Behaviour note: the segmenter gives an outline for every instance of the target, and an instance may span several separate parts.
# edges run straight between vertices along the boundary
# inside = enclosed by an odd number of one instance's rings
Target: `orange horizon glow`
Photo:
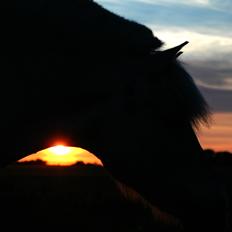
[[[17,161],[17,162],[21,163],[33,161],[41,161],[45,162],[46,165],[51,166],[70,166],[75,164],[78,162],[82,162],[85,164],[93,164],[101,166],[103,166],[103,165],[100,159],[99,159],[94,155],[86,150],[78,147],[73,147],[61,145],[57,145],[37,152],[37,153],[32,154],[21,159]]]
[[[217,152],[220,151],[227,151],[232,152],[232,113],[214,113],[212,117],[212,123],[210,127],[202,127],[198,133],[198,138],[201,144],[204,149],[211,149]]]

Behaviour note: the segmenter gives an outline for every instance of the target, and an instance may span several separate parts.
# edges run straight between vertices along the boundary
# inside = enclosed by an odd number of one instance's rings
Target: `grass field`
[[[91,231],[95,230],[102,231],[151,231],[149,230],[163,231],[163,225],[158,217],[159,211],[154,210],[142,199],[138,198],[136,194],[130,198],[127,191],[123,194],[118,187],[117,183],[105,169],[99,166],[89,165],[79,165],[68,167],[47,167],[43,165],[28,165],[18,164],[3,169],[0,173],[1,193],[0,191],[1,210],[3,213],[1,217],[2,226],[6,226],[7,230],[11,230],[16,224],[18,229],[29,230],[37,228],[43,229],[47,227],[51,227],[57,229],[64,227],[69,230],[76,227],[80,231]]]
[[[0,183],[1,219],[1,226],[6,226],[7,230],[13,229],[16,225],[18,229],[27,230],[37,229],[38,228],[43,229],[49,227],[56,229],[64,226],[67,231],[77,227],[79,231],[92,231],[94,230],[105,231],[181,231],[179,226],[166,226],[166,224],[171,224],[169,218],[161,219],[160,212],[152,209],[148,203],[132,192],[118,188],[117,182],[103,167],[92,165],[76,164],[78,165],[67,167],[49,167],[39,164],[19,164],[12,165],[0,170]],[[232,212],[231,213],[232,186],[231,182],[232,176],[232,170],[230,166],[226,167],[217,165],[213,165],[209,169],[213,175],[213,180],[220,182],[226,186],[225,196],[227,204],[226,232],[231,232]],[[192,189],[196,194],[214,183],[204,186],[204,180],[201,184],[197,183],[196,186],[202,186],[202,189]],[[188,202],[189,206],[193,205],[198,202]],[[210,188],[205,192],[210,194]],[[209,195],[202,199],[211,198]],[[195,213],[193,211],[193,218]]]

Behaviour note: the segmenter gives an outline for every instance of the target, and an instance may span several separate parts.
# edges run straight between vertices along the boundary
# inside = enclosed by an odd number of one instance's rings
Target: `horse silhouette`
[[[207,186],[207,174],[201,169],[200,160],[202,149],[195,132],[200,123],[208,123],[209,111],[208,106],[191,77],[178,60],[182,49],[187,42],[166,51],[161,50],[163,43],[145,26],[123,18],[108,11],[92,1],[63,1],[59,0],[39,1],[24,0],[19,2],[13,0],[1,4],[2,39],[1,60],[1,132],[2,154],[0,162],[3,166],[26,155],[48,147],[57,139],[67,140],[73,146],[79,146],[92,152],[102,160],[106,168],[120,181],[134,188],[153,204],[157,204],[163,209],[180,217],[185,223],[190,231],[201,228],[216,231],[223,226],[223,204],[219,195],[213,193],[210,200],[206,197],[196,197],[199,191],[190,190],[195,182]],[[214,201],[215,210],[207,206]],[[208,193],[207,187],[204,193]]]

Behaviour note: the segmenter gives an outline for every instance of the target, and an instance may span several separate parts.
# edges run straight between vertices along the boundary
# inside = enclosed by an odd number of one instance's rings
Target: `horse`
[[[89,150],[102,160],[106,169],[117,179],[136,190],[153,204],[183,219],[189,231],[201,228],[211,230],[221,228],[222,224],[221,213],[213,211],[201,203],[208,197],[195,197],[190,187],[202,180],[201,173],[205,174],[200,165],[200,158],[203,150],[196,136],[196,130],[203,123],[208,123],[210,112],[208,105],[189,74],[178,60],[186,43],[167,50],[162,50],[163,42],[157,38],[149,28],[136,22],[128,20],[109,11],[92,1],[77,0],[21,1],[13,1],[0,4],[3,46],[1,53],[1,73],[2,77],[1,94],[1,131],[2,155],[0,161],[1,166],[49,146],[56,140],[65,141],[69,144]],[[214,194],[219,206],[221,206],[220,198]],[[208,178],[200,183],[206,185]],[[211,216],[202,218],[205,213]],[[212,218],[217,218],[218,223]]]

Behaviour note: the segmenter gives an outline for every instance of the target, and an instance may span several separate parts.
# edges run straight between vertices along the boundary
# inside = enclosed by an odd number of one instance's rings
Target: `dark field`
[[[64,227],[68,230],[75,228],[79,231],[168,231],[181,231],[181,229],[167,226],[162,224],[172,224],[169,219],[160,219],[159,211],[153,211],[146,201],[126,189],[120,188],[115,180],[104,168],[97,166],[80,164],[70,167],[47,167],[43,165],[24,165],[20,164],[13,165],[1,170],[0,178],[1,188],[0,196],[1,206],[1,223],[2,227],[6,226],[7,231],[16,227],[23,230],[43,229],[50,227],[54,229],[58,229]],[[232,212],[231,213],[232,186],[232,166],[215,163],[213,164],[207,162],[202,168],[205,172],[210,173],[208,177],[191,185],[189,189],[196,198],[191,202],[186,197],[185,201],[190,206],[196,204],[201,205],[201,198],[207,203],[212,203],[211,210],[217,210],[218,203],[213,201],[210,194],[214,192],[213,185],[215,180],[215,188],[220,182],[220,187],[226,203],[226,232],[231,232]],[[206,214],[202,220],[210,220]],[[192,211],[192,218],[198,212]],[[178,193],[178,191],[173,190],[173,194]],[[184,207],[179,204],[174,207]],[[200,215],[201,207],[198,208]],[[173,197],[178,199],[178,197],[173,195]],[[207,179],[209,183],[205,184]]]
[[[156,215],[159,211],[152,212],[152,208],[135,195],[126,191],[122,194],[120,188],[115,180],[101,167],[90,165],[79,165],[71,167],[49,167],[38,165],[20,165],[11,166],[2,170],[0,175],[1,189],[0,197],[1,203],[1,226],[6,226],[7,231],[13,229],[17,224],[17,229],[27,230],[51,227],[56,230],[63,226],[68,230],[75,228],[79,231],[149,231],[154,228],[157,231],[163,231],[162,226],[157,220],[159,220]]]
[[[223,196],[224,196],[225,201],[226,205],[226,227],[225,231],[228,232],[232,231],[232,165],[221,165],[223,164],[218,165],[214,164],[212,168],[214,172],[215,176],[217,176],[218,179],[224,186],[225,187]]]

